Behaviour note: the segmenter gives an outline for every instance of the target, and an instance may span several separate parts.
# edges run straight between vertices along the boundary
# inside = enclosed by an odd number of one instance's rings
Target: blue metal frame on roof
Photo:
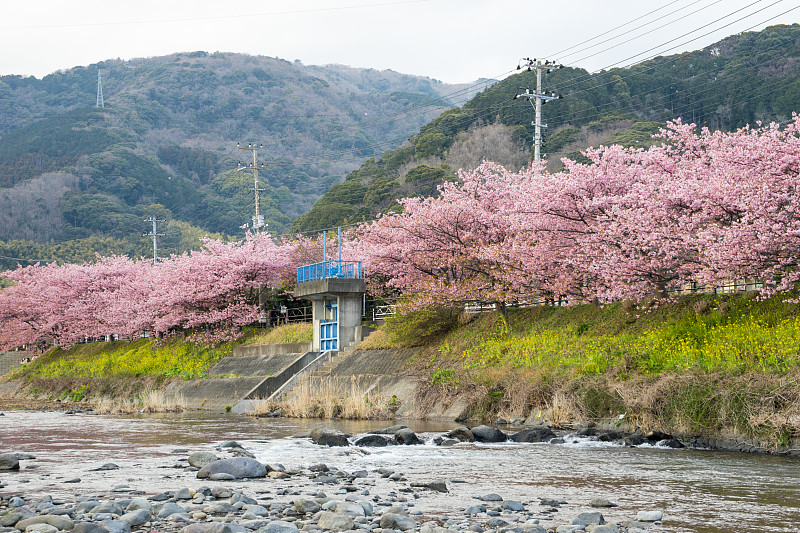
[[[362,261],[339,261],[325,261],[309,265],[298,267],[297,276],[297,282],[300,283],[311,281],[336,278],[341,279],[363,279]]]

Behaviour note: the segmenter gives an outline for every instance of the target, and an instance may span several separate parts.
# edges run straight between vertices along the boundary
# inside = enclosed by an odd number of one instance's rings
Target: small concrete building
[[[313,328],[313,337],[312,350],[321,352],[341,350],[362,340],[362,323],[363,301],[366,290],[360,261],[326,261],[298,268],[298,282],[294,292],[295,297],[312,300]]]

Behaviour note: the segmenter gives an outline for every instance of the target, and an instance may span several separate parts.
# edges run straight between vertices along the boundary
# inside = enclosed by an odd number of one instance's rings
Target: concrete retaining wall
[[[396,415],[400,417],[417,417],[415,400],[418,378],[408,372],[407,363],[417,353],[412,349],[394,349],[392,350],[357,350],[337,364],[325,376],[312,376],[311,383],[321,386],[324,380],[327,387],[335,387],[340,395],[348,395],[354,387],[363,393],[367,393],[386,398],[394,397],[401,403]]]
[[[171,385],[167,391],[168,396],[182,398],[189,408],[219,410],[234,406],[245,398],[254,399],[267,398],[284,383],[319,355],[314,352],[297,353],[289,350],[308,347],[308,343],[285,345],[265,345],[242,347],[247,349],[238,352],[234,351],[235,356],[224,358],[208,370],[209,378],[184,382]]]
[[[238,346],[233,349],[233,357],[260,355],[269,355],[292,354],[304,353],[311,350],[311,342],[303,343],[266,344],[262,345]]]
[[[9,352],[0,352],[0,376],[5,375],[15,368],[20,365],[21,359],[28,356],[28,352],[24,351],[13,351]]]

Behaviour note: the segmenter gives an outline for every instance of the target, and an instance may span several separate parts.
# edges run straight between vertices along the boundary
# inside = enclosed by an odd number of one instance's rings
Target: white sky
[[[800,20],[800,2],[793,0],[583,0],[552,1],[490,0],[269,0],[242,2],[207,0],[38,0],[34,1],[0,0],[0,74],[43,75],[59,70],[115,58],[129,59],[198,50],[246,53],[301,61],[305,64],[339,63],[355,67],[383,69],[428,76],[450,83],[467,82],[481,77],[498,78],[515,67],[522,56],[549,58],[594,71],[614,65],[625,66],[636,60],[701,48],[731,34],[781,23],[790,24]],[[589,49],[572,55],[559,52],[629,22],[629,24],[572,50]],[[651,52],[630,58],[653,47]]]

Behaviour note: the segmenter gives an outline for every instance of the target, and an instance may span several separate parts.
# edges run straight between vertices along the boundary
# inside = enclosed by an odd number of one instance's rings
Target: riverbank
[[[675,435],[685,442],[731,450],[800,454],[800,395],[798,361],[800,350],[800,314],[797,304],[785,302],[787,295],[760,302],[752,292],[732,295],[703,295],[600,306],[541,307],[472,314],[459,309],[438,309],[395,317],[361,344],[356,352],[328,369],[329,376],[310,379],[284,404],[264,405],[263,414],[352,417],[391,417],[398,408],[408,418],[438,418],[479,423],[509,422],[529,426],[544,424],[566,429],[580,423],[607,426],[630,432],[659,431]],[[206,377],[208,361],[218,360],[231,350],[231,342],[206,347],[174,338],[157,347],[151,340],[78,346],[68,352],[47,354],[16,375],[29,398],[72,400],[88,406],[107,396],[135,411],[145,409],[141,394],[163,391],[171,380]],[[289,341],[310,333],[310,329],[293,332],[278,328],[266,334]],[[111,364],[115,359],[139,361],[139,370],[116,376],[110,374],[127,366]],[[159,374],[140,376],[143,361],[160,361]],[[180,363],[193,372],[169,376]],[[403,387],[391,388],[392,376],[400,376]],[[72,377],[54,377],[71,371]],[[380,371],[386,360],[394,362]]]
[[[205,413],[163,416],[113,417],[58,413],[8,412],[0,423],[15,429],[3,439],[5,449],[32,456],[21,461],[17,472],[0,472],[0,497],[25,496],[29,502],[55,500],[54,506],[35,504],[37,514],[66,515],[75,523],[86,522],[111,529],[128,512],[129,500],[144,499],[150,503],[149,522],[131,527],[135,531],[176,531],[195,523],[212,532],[222,522],[236,532],[259,531],[278,519],[312,531],[324,512],[343,512],[344,505],[368,501],[374,511],[364,521],[351,516],[356,530],[397,529],[380,524],[389,507],[398,506],[415,522],[412,531],[422,531],[425,525],[459,531],[492,531],[529,530],[566,531],[582,524],[570,524],[584,512],[600,512],[613,532],[623,532],[642,511],[663,513],[662,526],[649,521],[648,531],[720,533],[724,531],[791,531],[795,525],[797,459],[678,449],[644,444],[634,449],[573,431],[555,431],[563,443],[469,442],[468,434],[451,423],[409,422],[420,444],[401,428],[387,428],[387,423],[281,419],[259,420]],[[243,494],[268,510],[269,514],[244,517],[251,503],[209,492],[219,490]],[[298,513],[295,501],[320,499],[318,512]],[[210,457],[240,462],[207,469],[203,478],[201,461]],[[94,500],[100,504],[111,502],[121,508],[90,510],[77,505]],[[345,435],[346,446],[319,445],[325,434],[335,439]],[[382,447],[359,445],[365,439],[380,439],[388,444]],[[167,504],[179,517],[157,516]],[[592,507],[604,499],[617,507]],[[237,478],[247,470],[258,477]],[[505,433],[512,437],[521,431],[508,429]],[[331,425],[333,431],[313,431]]]

